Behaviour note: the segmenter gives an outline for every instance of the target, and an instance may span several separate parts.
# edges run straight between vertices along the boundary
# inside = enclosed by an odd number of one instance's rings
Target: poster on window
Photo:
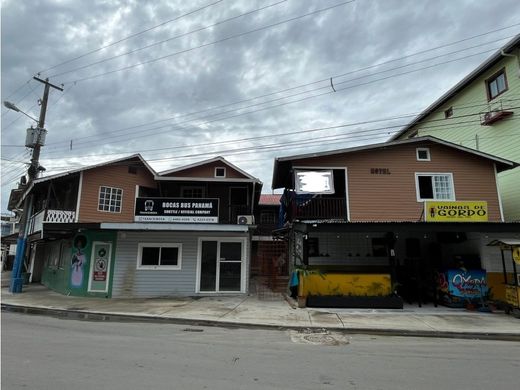
[[[111,252],[111,248],[112,244],[109,242],[93,242],[92,253],[89,286],[89,291],[94,292],[107,292],[108,288]]]
[[[160,222],[183,223],[218,223],[219,200],[212,198],[150,198],[138,197],[136,200],[134,221],[139,222]]]

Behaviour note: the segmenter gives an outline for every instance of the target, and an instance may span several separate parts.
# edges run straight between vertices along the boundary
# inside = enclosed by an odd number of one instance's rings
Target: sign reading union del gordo
[[[487,202],[483,201],[425,201],[425,220],[428,222],[484,222],[488,221],[488,213]]]
[[[218,223],[219,199],[210,199],[204,198],[198,199],[176,198],[152,198],[138,197],[136,200],[134,222],[163,222],[186,223]]]

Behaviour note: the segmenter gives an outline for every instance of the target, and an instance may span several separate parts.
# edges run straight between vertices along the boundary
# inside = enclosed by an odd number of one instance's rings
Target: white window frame
[[[142,242],[138,243],[137,266],[136,268],[139,270],[182,270],[182,243],[154,243]],[[173,248],[178,248],[178,262],[176,266],[170,265],[142,265],[142,253],[144,247]],[[160,250],[159,252],[159,262],[160,260]]]
[[[439,201],[455,201],[456,199],[455,191],[455,187],[453,179],[453,173],[425,172],[416,172],[415,175],[416,194],[417,202],[432,201],[432,200]],[[449,178],[451,189],[451,197],[447,199],[429,198],[420,198],[419,176],[431,176],[433,181],[433,176],[448,176]],[[433,194],[435,197],[435,188],[432,182]]]
[[[106,186],[103,185],[99,187],[98,196],[98,212],[116,213],[120,214],[122,212],[123,198],[123,189],[121,188]],[[103,206],[105,205],[101,205],[101,189],[103,188],[110,189],[109,205],[107,206],[110,208],[113,199],[112,198],[114,195],[112,191],[114,190],[122,192],[121,193],[121,197],[119,205],[119,211],[113,211],[101,209],[101,206],[105,207]],[[114,206],[115,207],[118,205],[115,202]],[[117,196],[117,191],[115,194],[116,198]],[[117,199],[114,199],[114,201],[117,202]]]
[[[209,295],[226,293],[231,294],[246,293],[246,287],[248,282],[249,282],[246,270],[249,269],[250,259],[248,250],[250,251],[247,238],[231,237],[227,238],[223,237],[199,237],[198,240],[197,261],[195,293],[200,294],[207,294]],[[222,260],[220,258],[220,244],[224,242],[240,242],[242,245],[241,262],[241,286],[240,291],[233,291],[219,290],[218,288],[220,281],[220,264]],[[202,241],[217,241],[217,266],[216,291],[201,291],[200,288],[201,266],[202,262]],[[238,261],[230,261],[234,262],[238,263]]]
[[[431,157],[430,150],[429,148],[416,148],[416,155],[417,161],[431,161]],[[419,153],[424,151],[427,153],[427,157],[425,158],[420,158]]]
[[[227,167],[215,167],[214,176],[216,178],[226,178],[226,173],[227,175],[226,168]],[[223,169],[223,175],[217,175],[217,170],[220,170],[218,169]]]

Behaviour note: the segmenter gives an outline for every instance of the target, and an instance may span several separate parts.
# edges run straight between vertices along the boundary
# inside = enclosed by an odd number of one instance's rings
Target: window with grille
[[[106,212],[121,213],[122,198],[122,194],[123,190],[118,188],[109,187],[101,186],[99,192],[99,197],[98,210]]]
[[[276,214],[273,212],[262,212],[260,215],[260,224],[267,225],[272,225],[276,224]]]
[[[451,201],[455,200],[453,181],[452,175],[451,173],[445,174],[429,174],[417,173],[416,175],[417,201],[430,200],[444,200]]]

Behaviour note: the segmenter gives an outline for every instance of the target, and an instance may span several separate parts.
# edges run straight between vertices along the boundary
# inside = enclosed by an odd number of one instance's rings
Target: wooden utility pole
[[[25,255],[29,221],[32,213],[33,201],[33,194],[28,194],[24,200],[24,204],[22,214],[20,221],[20,228],[17,243],[16,254],[12,273],[10,289],[11,293],[21,293],[23,283],[22,272]],[[36,80],[44,84],[44,91],[40,108],[40,114],[36,130],[37,136],[33,149],[31,157],[31,163],[28,170],[28,177],[27,188],[29,188],[34,179],[36,179],[40,169],[39,161],[40,151],[42,144],[41,139],[42,133],[47,132],[44,128],[50,86],[63,92],[63,88],[57,86],[49,83],[48,79],[44,80],[37,77],[32,77]]]

